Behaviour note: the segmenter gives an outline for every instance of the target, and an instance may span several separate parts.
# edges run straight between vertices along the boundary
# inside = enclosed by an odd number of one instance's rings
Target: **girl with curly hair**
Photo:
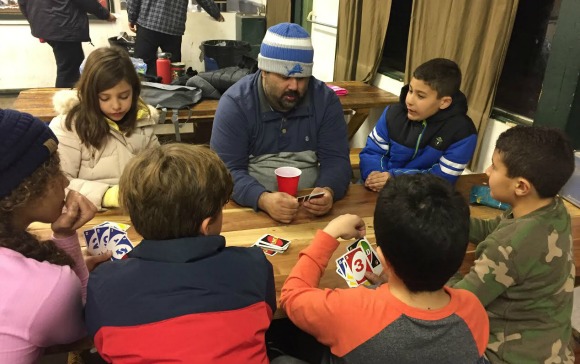
[[[87,263],[83,259],[76,230],[94,217],[97,208],[81,194],[71,190],[65,197],[65,188],[70,184],[60,168],[57,150],[58,140],[49,128],[41,121],[27,114],[12,110],[0,110],[0,330],[0,363],[22,364],[35,362],[42,354],[44,348],[54,345],[70,343],[86,335],[82,313],[88,277]],[[42,241],[27,232],[28,225],[36,221],[50,224],[53,232],[51,239]],[[106,260],[107,255],[92,258],[90,265]]]

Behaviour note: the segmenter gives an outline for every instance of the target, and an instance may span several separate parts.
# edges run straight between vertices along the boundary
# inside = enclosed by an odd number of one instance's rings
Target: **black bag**
[[[189,107],[200,101],[202,94],[201,89],[195,87],[185,86],[169,85],[158,83],[146,82],[142,82],[141,96],[146,103],[156,107],[171,109],[180,109]]]
[[[160,110],[160,115],[159,120],[164,122],[168,108],[172,110],[172,122],[175,127],[175,135],[177,141],[181,141],[180,132],[179,133],[180,126],[178,118],[178,113],[180,109],[187,109],[189,113],[186,123],[191,119],[191,111],[190,107],[201,100],[202,94],[202,90],[196,87],[173,85],[169,85],[158,83],[146,82],[142,82],[141,94],[142,100]]]

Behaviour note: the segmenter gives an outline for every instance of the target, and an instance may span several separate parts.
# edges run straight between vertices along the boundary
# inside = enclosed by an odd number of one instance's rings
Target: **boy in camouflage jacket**
[[[463,277],[457,275],[449,282],[453,287],[467,289],[476,294],[486,308],[490,321],[490,338],[485,354],[492,363],[574,363],[574,355],[572,347],[571,318],[575,272],[570,217],[560,197],[555,196],[574,171],[573,151],[565,136],[556,129],[536,127],[514,127],[500,135],[492,159],[492,164],[486,171],[492,196],[501,202],[510,204],[511,208],[498,218],[486,220],[471,218],[470,241],[477,244],[476,261],[468,274]]]

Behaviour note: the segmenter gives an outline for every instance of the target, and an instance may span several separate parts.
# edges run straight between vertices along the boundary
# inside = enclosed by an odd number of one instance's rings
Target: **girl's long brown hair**
[[[141,89],[140,81],[129,56],[127,52],[119,47],[103,47],[95,50],[87,57],[81,77],[76,86],[79,100],[79,104],[75,105],[67,114],[65,122],[66,128],[71,132],[73,123],[81,142],[87,147],[91,146],[98,149],[101,147],[109,131],[109,127],[100,108],[98,94],[112,88],[124,79],[132,88],[132,106],[122,122],[118,123],[120,130],[128,136],[135,130],[137,119],[137,112],[139,108],[139,97]]]
[[[41,262],[46,261],[50,263],[63,266],[65,265],[74,266],[74,262],[72,258],[50,240],[45,241],[41,241],[31,234],[24,230],[19,231],[13,225],[13,220],[14,210],[22,206],[28,201],[41,197],[47,194],[51,183],[55,183],[55,179],[62,173],[60,169],[60,161],[57,153],[53,153],[50,159],[42,165],[30,176],[24,180],[7,196],[0,199],[0,247],[8,248],[20,253],[26,257],[34,259]]]

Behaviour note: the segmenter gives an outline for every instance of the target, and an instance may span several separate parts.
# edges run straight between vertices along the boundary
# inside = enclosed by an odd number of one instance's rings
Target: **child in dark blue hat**
[[[69,183],[61,170],[57,150],[58,140],[46,124],[31,115],[13,110],[0,110],[0,278],[0,356],[0,362],[17,364],[34,363],[42,354],[44,347],[70,343],[86,335],[82,314],[88,276],[88,269],[81,252],[76,230],[92,218],[96,211],[96,207],[76,191],[64,192]],[[53,234],[51,239],[43,241],[27,232],[28,225],[36,221],[51,224]],[[92,257],[89,266],[105,260],[107,255]]]

